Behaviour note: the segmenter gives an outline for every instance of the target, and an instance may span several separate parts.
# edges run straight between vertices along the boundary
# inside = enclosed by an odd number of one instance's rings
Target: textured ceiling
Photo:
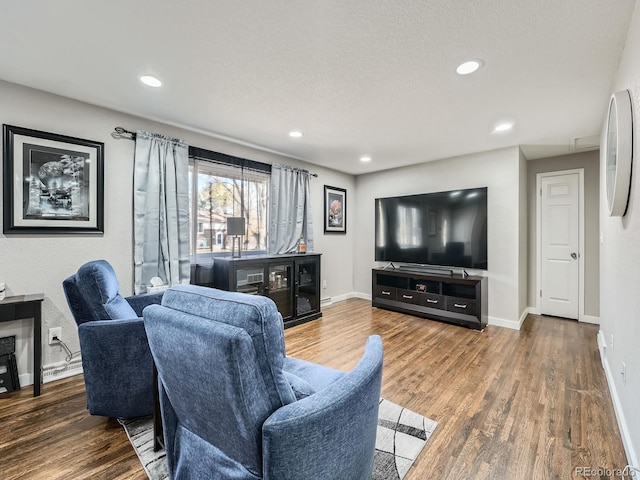
[[[520,144],[527,157],[572,152],[575,138],[599,135],[615,74],[636,0],[435,0],[270,1],[83,0],[4,1],[0,18],[0,79],[249,144],[348,173],[357,174]],[[457,76],[455,66],[471,58],[480,58],[485,66],[471,76]],[[155,74],[165,83],[161,89],[149,89],[137,80],[141,74]],[[514,131],[499,135],[490,133],[496,123],[503,120],[515,121]],[[301,139],[289,139],[288,132],[295,129],[305,132]],[[358,162],[363,153],[373,157],[369,165]]]

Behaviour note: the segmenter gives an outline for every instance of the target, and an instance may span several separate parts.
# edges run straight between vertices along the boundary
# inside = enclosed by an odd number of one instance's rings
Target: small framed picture
[[[3,227],[4,234],[53,233],[104,233],[104,143],[8,125],[3,125],[4,184]]]
[[[346,234],[346,190],[341,188],[324,185],[324,233],[335,233]]]

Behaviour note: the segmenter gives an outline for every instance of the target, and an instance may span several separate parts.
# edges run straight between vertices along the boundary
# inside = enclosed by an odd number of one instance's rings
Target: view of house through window
[[[240,237],[243,252],[266,253],[267,245],[267,218],[270,177],[268,173],[210,161],[191,158],[189,167],[190,197],[190,241],[192,258],[216,255],[230,255],[234,237],[226,234],[226,222],[228,217],[244,217],[246,228],[245,235]]]

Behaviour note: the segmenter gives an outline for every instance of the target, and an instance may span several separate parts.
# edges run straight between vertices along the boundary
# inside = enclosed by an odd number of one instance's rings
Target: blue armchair
[[[296,479],[370,479],[372,474],[382,369],[382,344],[379,336],[368,337],[363,358],[351,372],[346,373],[285,356],[283,323],[274,303],[269,298],[188,285],[173,287],[166,292],[161,305],[148,306],[144,311],[144,322],[150,346],[158,371],[160,400],[169,473],[172,479],[216,478],[289,480]]]
[[[63,287],[69,307],[78,326],[78,330],[87,397],[87,406],[91,414],[112,417],[135,417],[153,414],[153,363],[142,318],[142,310],[147,306],[161,301],[162,293],[140,295],[124,298],[118,292],[118,282],[112,266],[104,259],[83,264],[76,273],[63,281]]]

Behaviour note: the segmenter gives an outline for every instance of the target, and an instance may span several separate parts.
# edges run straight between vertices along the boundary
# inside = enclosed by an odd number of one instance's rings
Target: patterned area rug
[[[373,480],[402,480],[427,442],[437,425],[435,421],[429,419],[387,400],[381,399],[379,409],[378,424],[374,462]],[[153,425],[152,418],[129,420],[120,419],[119,421],[123,426],[150,480],[163,480],[168,479],[168,475],[164,450],[153,452]]]

